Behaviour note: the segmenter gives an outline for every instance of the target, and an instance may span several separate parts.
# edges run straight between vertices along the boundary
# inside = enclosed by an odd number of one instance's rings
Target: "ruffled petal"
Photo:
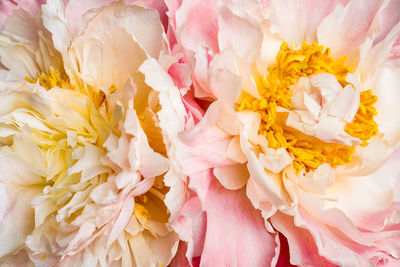
[[[109,88],[113,85],[120,89],[124,87],[130,76],[134,77],[137,72],[139,67],[147,57],[151,57],[158,58],[161,50],[164,46],[162,34],[163,29],[157,11],[135,6],[126,6],[124,3],[118,2],[98,10],[98,14],[90,21],[85,29],[74,40],[71,46],[70,55],[72,59],[72,63],[77,80],[81,79],[90,85],[100,88],[107,93]],[[118,68],[118,72],[114,71]]]

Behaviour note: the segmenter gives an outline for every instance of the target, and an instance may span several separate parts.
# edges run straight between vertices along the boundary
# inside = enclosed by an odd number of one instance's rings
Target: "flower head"
[[[191,177],[211,168],[215,177],[226,189],[239,190],[245,186],[247,195],[255,208],[261,210],[268,230],[275,236],[277,230],[288,238],[292,265],[321,265],[327,262],[345,266],[363,265],[397,261],[397,249],[389,244],[398,238],[399,232],[398,222],[392,218],[398,213],[398,200],[395,189],[399,179],[397,166],[393,162],[398,156],[394,153],[399,141],[398,118],[392,114],[399,96],[394,89],[400,82],[397,78],[399,70],[395,62],[395,43],[400,33],[397,14],[389,24],[384,23],[384,16],[399,8],[394,1],[383,3],[379,1],[305,1],[234,1],[184,1],[176,13],[176,31],[186,57],[193,67],[194,95],[209,102],[205,117],[195,128],[182,135],[181,158],[187,167],[184,171]],[[310,248],[319,253],[315,259],[307,258]],[[386,214],[372,223],[367,220],[379,214]],[[199,20],[203,21],[203,27],[198,28],[191,26]],[[258,257],[260,267],[266,258]],[[302,240],[303,235],[312,243]],[[273,264],[274,258],[270,257],[269,262]],[[274,246],[267,242],[263,246]],[[383,237],[388,236],[388,244]]]
[[[175,84],[179,84],[180,78],[172,71],[178,60],[171,56],[158,10],[141,6],[122,3],[92,3],[83,8],[78,1],[71,1],[65,5],[62,1],[48,1],[35,16],[22,9],[17,9],[7,21],[1,34],[0,48],[1,62],[8,69],[1,69],[2,100],[5,108],[1,111],[1,161],[0,180],[2,205],[0,220],[4,230],[0,238],[1,245],[11,236],[17,234],[16,238],[0,250],[0,262],[18,258],[27,264],[31,261],[38,266],[74,266],[78,264],[102,266],[118,265],[125,266],[157,266],[169,264],[176,251],[179,239],[170,224],[185,199],[185,177],[179,173],[179,164],[173,159],[174,139],[190,120],[182,100],[181,93]],[[79,19],[79,26],[71,18]]]

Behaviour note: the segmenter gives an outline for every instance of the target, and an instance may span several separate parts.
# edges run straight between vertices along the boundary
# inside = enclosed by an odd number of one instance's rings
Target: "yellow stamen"
[[[267,139],[269,147],[275,149],[284,147],[293,158],[293,165],[296,171],[301,169],[312,170],[325,163],[329,163],[333,167],[351,162],[354,147],[324,142],[314,139],[286,126],[284,122],[284,115],[277,113],[277,106],[292,110],[290,89],[300,78],[319,73],[329,73],[335,76],[342,86],[350,84],[345,80],[350,70],[345,66],[346,57],[335,59],[330,56],[330,49],[315,43],[308,45],[305,41],[299,49],[290,48],[284,41],[276,57],[276,62],[268,67],[268,74],[264,77],[254,77],[261,99],[257,99],[247,92],[243,90],[236,107],[238,111],[249,110],[259,113],[261,117],[261,122],[258,133]],[[345,131],[350,135],[359,138],[365,146],[368,140],[378,133],[377,125],[373,119],[377,112],[373,106],[377,99],[369,90],[360,93],[360,107],[353,121],[346,125]]]
[[[146,224],[150,219],[151,221],[151,217],[149,212],[143,205],[136,202],[135,204],[135,208],[134,210],[136,217],[140,220],[142,224]]]
[[[35,83],[38,81],[41,86],[48,90],[57,86],[57,87],[65,89],[74,89],[74,86],[71,85],[68,77],[65,73],[65,72],[60,73],[60,71],[56,70],[52,70],[47,73],[48,74],[43,73],[39,74],[35,79],[31,79],[29,76],[25,77],[26,82]]]
[[[96,108],[100,107],[104,103],[106,99],[104,92],[100,90],[96,89],[96,90],[89,85],[88,84],[86,89],[81,88],[77,88],[71,84],[68,75],[63,71],[56,70],[52,70],[47,73],[43,73],[39,74],[36,78],[25,77],[25,80],[30,83],[35,83],[38,81],[41,86],[48,90],[53,89],[51,88],[58,87],[64,89],[74,90],[78,91],[83,94],[88,95],[92,100]],[[118,90],[115,85],[111,85],[108,90],[110,94],[111,94]]]
[[[352,136],[359,138],[362,142],[361,146],[365,146],[369,143],[367,141],[373,136],[378,135],[378,126],[376,122],[375,122],[373,118],[377,113],[375,107],[372,106],[377,100],[377,96],[373,95],[371,90],[367,90],[360,93],[360,105],[358,110],[352,122],[347,124],[345,128],[345,132]]]

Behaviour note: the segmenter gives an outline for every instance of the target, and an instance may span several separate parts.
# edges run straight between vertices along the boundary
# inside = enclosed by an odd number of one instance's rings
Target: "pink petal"
[[[359,58],[358,51],[360,44],[364,42],[369,33],[370,28],[382,4],[382,1],[376,0],[367,1],[361,0],[348,1],[350,2],[345,6],[338,4],[333,12],[322,20],[320,25],[318,28],[318,42],[332,50],[332,56],[336,58],[344,56],[348,56],[348,64],[354,69],[357,64]]]
[[[183,173],[191,173],[206,170],[212,167],[228,165],[229,164],[236,163],[227,157],[227,149],[232,138],[230,135],[217,126],[213,125],[219,115],[218,106],[216,105],[211,105],[206,115],[201,122],[192,129],[180,135],[181,144],[179,146],[177,155],[184,169]]]
[[[286,237],[289,247],[290,255],[285,254],[290,257],[290,263],[295,265],[304,266],[336,266],[318,254],[318,248],[311,234],[307,230],[295,226],[292,218],[279,212],[272,217],[271,216],[271,221],[275,228]],[[284,259],[280,259],[277,263],[284,261]]]
[[[138,0],[133,2],[135,3],[135,4],[144,6],[145,7],[154,9],[158,11],[160,16],[161,21],[165,29],[167,29],[168,23],[167,8],[165,1],[153,0]],[[132,2],[132,0],[130,0],[126,2]]]
[[[224,189],[215,179],[212,179],[210,185],[208,193],[204,203],[207,216],[207,225],[206,234],[203,252],[201,258],[201,266],[269,266],[275,254],[275,249],[276,245],[272,236],[266,231],[263,220],[260,213],[253,208],[247,197],[244,189],[240,190],[232,191]]]
[[[229,6],[224,6],[219,9],[219,25],[220,29],[218,33],[219,48],[222,50],[228,47],[232,48],[235,52],[237,56],[249,65],[255,61],[261,47],[263,37],[260,25],[258,22],[251,18],[237,15],[239,10],[245,12],[243,9],[236,8]]]
[[[79,30],[79,25],[81,22],[83,15],[90,10],[99,8],[108,5],[117,0],[87,0],[83,1],[79,0],[70,0],[67,5],[66,8],[66,17],[68,25],[68,28],[71,35],[71,37],[73,37],[78,34]]]
[[[197,51],[199,44],[203,43],[215,53],[219,53],[218,38],[217,33],[218,33],[217,10],[217,1],[211,0],[195,0],[191,1],[184,1],[176,13],[176,24],[177,32],[180,37],[182,44],[185,48],[193,51]]]
[[[394,26],[400,22],[400,0],[391,0],[389,4],[380,12],[379,16],[379,20],[381,28],[381,32],[379,36],[374,40],[374,44],[384,39],[389,32],[391,31]]]
[[[269,5],[273,8],[274,11],[271,16],[270,21],[278,28],[279,32],[288,43],[301,44],[304,40],[310,43],[317,41],[317,29],[322,19],[334,10],[335,5],[338,3],[338,0],[318,1],[320,0],[299,0],[295,1],[287,0],[271,0]]]

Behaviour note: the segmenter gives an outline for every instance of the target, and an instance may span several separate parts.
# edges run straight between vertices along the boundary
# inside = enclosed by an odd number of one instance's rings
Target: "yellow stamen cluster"
[[[39,84],[47,90],[57,87],[64,89],[75,90],[83,94],[88,95],[93,102],[96,108],[100,107],[104,103],[105,99],[105,94],[100,90],[95,90],[90,86],[88,84],[86,89],[77,88],[71,84],[68,75],[63,71],[56,70],[52,70],[47,73],[43,73],[39,74],[36,78],[25,77],[25,81],[32,83],[37,83],[39,80]],[[114,93],[118,89],[113,85],[108,89],[110,94]]]
[[[135,207],[134,212],[139,221],[142,225],[146,226],[147,224],[152,218],[150,210],[154,213],[154,209],[151,208],[151,204],[149,200],[152,199],[157,199],[161,200],[162,205],[164,205],[165,195],[168,191],[168,188],[164,185],[162,176],[155,178],[154,183],[150,189],[145,193],[141,195],[134,196],[135,202]],[[162,214],[160,217],[160,214],[155,214],[158,218],[163,217],[167,217],[167,214]]]
[[[261,117],[261,123],[259,129],[259,134],[265,136],[268,142],[268,146],[274,149],[284,147],[293,158],[293,165],[296,171],[301,169],[312,170],[327,162],[333,167],[351,162],[354,147],[322,142],[285,125],[286,115],[277,112],[278,106],[291,110],[292,106],[290,102],[290,89],[300,78],[319,73],[329,73],[335,76],[342,86],[349,84],[345,80],[350,70],[345,66],[346,57],[335,59],[330,56],[330,49],[314,43],[310,45],[304,42],[299,49],[290,48],[284,41],[276,57],[276,62],[268,67],[268,73],[264,78],[256,74],[254,78],[257,84],[257,88],[261,98],[259,99],[242,90],[236,110],[249,110],[259,113]],[[366,91],[361,93],[361,104],[354,121],[346,126],[346,132],[355,137],[359,138],[365,143],[372,136],[377,134],[377,128],[372,116],[377,114],[372,104],[376,101],[376,97]]]
[[[354,137],[359,138],[362,142],[361,146],[365,146],[369,143],[367,141],[373,136],[378,135],[378,126],[376,122],[375,122],[373,118],[377,113],[375,107],[373,107],[377,100],[377,96],[373,95],[371,90],[367,90],[360,93],[360,105],[358,110],[352,122],[347,124],[345,128],[345,132]]]
[[[69,77],[65,74],[65,72],[60,73],[60,71],[56,70],[52,70],[47,73],[48,74],[43,73],[39,74],[35,79],[31,79],[30,77],[26,77],[25,80],[31,83],[35,83],[38,81],[41,86],[48,90],[52,88],[57,87],[65,89],[71,89],[75,88],[70,83]]]

